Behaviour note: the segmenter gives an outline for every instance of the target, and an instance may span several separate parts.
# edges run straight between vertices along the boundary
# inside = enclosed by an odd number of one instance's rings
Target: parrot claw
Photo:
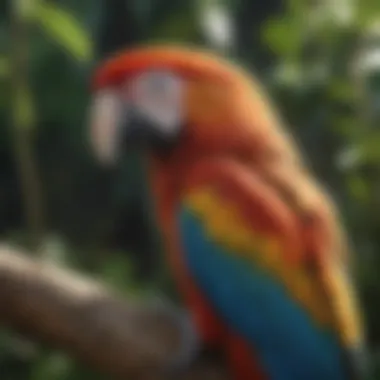
[[[178,326],[180,337],[180,343],[176,355],[172,357],[167,367],[169,373],[174,375],[184,371],[194,362],[201,350],[201,343],[196,329],[189,314],[179,308],[176,307],[169,301],[160,297],[153,301],[156,307],[161,311],[168,314],[174,320],[174,324]]]
[[[363,380],[368,379],[370,370],[369,368],[366,351],[363,346],[358,346],[345,351],[346,362],[348,363],[349,380]]]

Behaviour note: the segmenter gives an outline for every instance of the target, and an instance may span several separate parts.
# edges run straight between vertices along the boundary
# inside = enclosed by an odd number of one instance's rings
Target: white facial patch
[[[127,83],[127,88],[131,103],[138,112],[147,120],[157,127],[158,131],[165,135],[175,135],[179,130],[183,121],[184,116],[183,107],[184,103],[183,94],[183,90],[184,84],[181,78],[172,73],[164,71],[149,71],[139,75]]]
[[[95,95],[90,111],[90,137],[92,146],[99,160],[106,165],[115,162],[118,154],[118,137],[123,107],[119,94],[112,90],[106,89]]]

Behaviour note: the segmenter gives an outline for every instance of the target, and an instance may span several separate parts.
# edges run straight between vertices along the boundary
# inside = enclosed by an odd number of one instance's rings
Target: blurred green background
[[[150,213],[144,179],[138,156],[129,157],[113,172],[103,170],[96,165],[87,146],[85,125],[89,77],[95,64],[115,49],[146,41],[177,41],[207,46],[233,58],[258,75],[274,98],[286,123],[296,136],[317,176],[331,192],[340,206],[355,249],[355,270],[367,318],[371,358],[380,379],[380,359],[378,349],[380,342],[380,187],[380,3],[376,0],[313,0],[224,0],[102,0],[0,0],[0,238],[36,249],[53,261],[95,274],[124,291],[170,291],[171,287],[160,259],[160,241]],[[34,343],[3,329],[0,338],[0,379],[64,380],[73,379],[96,379],[97,375],[77,364],[65,354]]]

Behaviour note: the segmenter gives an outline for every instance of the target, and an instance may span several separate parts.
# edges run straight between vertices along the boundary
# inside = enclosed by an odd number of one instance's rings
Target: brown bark
[[[11,247],[0,246],[0,319],[1,323],[38,340],[43,341],[55,347],[64,349],[70,354],[87,364],[92,368],[112,377],[123,379],[155,380],[168,378],[163,371],[178,350],[179,332],[168,313],[164,313],[148,303],[144,304],[135,300],[125,300],[104,285],[68,270],[56,267],[51,264],[33,261],[27,254]],[[219,363],[202,360],[196,363],[183,374],[175,377],[182,379],[217,380],[227,379],[223,366]]]

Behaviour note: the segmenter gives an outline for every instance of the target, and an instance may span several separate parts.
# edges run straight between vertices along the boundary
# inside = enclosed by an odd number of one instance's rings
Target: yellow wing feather
[[[314,276],[306,272],[305,268],[300,265],[289,265],[278,240],[274,235],[263,236],[255,233],[249,229],[241,216],[237,213],[232,204],[220,201],[212,189],[203,189],[192,192],[187,198],[186,203],[204,223],[207,232],[211,238],[245,257],[255,261],[264,271],[282,283],[284,287],[309,313],[316,322],[323,326],[332,326],[332,316],[328,309],[319,284]]]

